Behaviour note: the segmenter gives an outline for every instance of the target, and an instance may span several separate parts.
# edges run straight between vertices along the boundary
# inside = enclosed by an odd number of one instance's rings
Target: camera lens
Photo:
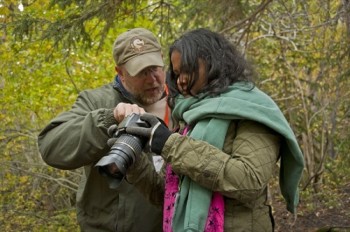
[[[108,154],[100,159],[95,166],[98,167],[100,174],[106,176],[109,182],[109,186],[114,189],[117,188],[120,183],[126,174],[127,169],[130,167],[141,154],[144,146],[147,141],[139,137],[134,136],[125,132],[125,128],[129,126],[133,126],[150,127],[147,123],[141,120],[138,114],[132,113],[134,114],[129,115],[120,123],[119,123],[116,131],[109,131],[108,134],[113,133],[113,138],[117,139],[112,146]],[[112,126],[113,130],[116,128]]]
[[[96,165],[99,169],[100,173],[112,177],[120,178],[120,176],[125,176],[126,172],[130,165],[132,165],[142,152],[143,144],[142,140],[132,135],[128,134],[122,134],[116,141],[108,154],[100,159]],[[106,166],[114,163],[119,171],[119,173],[110,173],[106,167]]]

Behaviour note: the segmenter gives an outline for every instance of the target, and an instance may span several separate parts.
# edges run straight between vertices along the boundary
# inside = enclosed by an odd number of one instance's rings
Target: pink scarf
[[[165,191],[164,199],[163,216],[163,232],[173,232],[172,227],[172,217],[173,219],[176,197],[179,190],[179,178],[177,174],[172,171],[170,164],[166,166]],[[224,228],[224,199],[221,194],[217,192],[213,192],[212,198],[209,209],[207,221],[206,220],[205,232],[223,232]],[[186,135],[188,131],[188,126],[183,130],[183,135]]]

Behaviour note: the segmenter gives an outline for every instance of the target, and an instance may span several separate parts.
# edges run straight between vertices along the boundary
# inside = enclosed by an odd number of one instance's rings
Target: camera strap
[[[169,125],[169,118],[170,110],[166,101],[165,108],[165,114],[163,120],[168,127]],[[167,97],[169,93],[168,87],[169,86],[165,85],[165,91]]]

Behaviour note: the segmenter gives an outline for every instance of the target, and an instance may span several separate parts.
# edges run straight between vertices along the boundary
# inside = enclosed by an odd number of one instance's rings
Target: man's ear
[[[124,77],[122,68],[118,67],[120,66],[115,66],[115,70],[117,73],[120,79],[123,81]]]

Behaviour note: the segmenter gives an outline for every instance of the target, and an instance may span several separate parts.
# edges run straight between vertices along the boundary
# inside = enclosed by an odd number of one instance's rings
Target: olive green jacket
[[[276,163],[278,160],[281,138],[276,132],[261,124],[253,121],[243,120],[233,120],[230,125],[225,139],[223,151],[209,144],[202,141],[197,141],[191,138],[176,133],[171,135],[166,142],[161,154],[167,162],[171,163],[173,169],[176,173],[188,176],[194,181],[213,191],[217,191],[223,194],[225,201],[225,220],[224,231],[273,231],[273,220],[271,212],[271,208],[268,204],[268,183],[276,172]],[[133,167],[128,170],[127,178],[129,182],[133,183],[151,202],[161,208],[163,207],[164,187],[164,176],[158,175],[154,170],[153,166],[146,157],[142,157]],[[147,182],[151,183],[145,187],[142,183]]]
[[[100,88],[92,90],[87,90],[80,93],[76,101],[70,110],[59,115],[55,118],[43,129],[38,138],[39,149],[42,155],[43,160],[48,164],[59,169],[75,169],[83,167],[83,173],[77,194],[77,210],[78,220],[82,231],[94,232],[95,231],[116,231],[120,232],[145,231],[161,231],[161,211],[152,205],[137,191],[135,187],[124,180],[118,189],[110,189],[106,178],[100,175],[97,168],[94,167],[95,163],[110,150],[107,144],[108,137],[107,132],[107,128],[116,122],[113,116],[113,110],[116,105],[121,102],[125,102],[132,103],[133,101],[126,97],[119,88],[112,84],[108,84]]]

